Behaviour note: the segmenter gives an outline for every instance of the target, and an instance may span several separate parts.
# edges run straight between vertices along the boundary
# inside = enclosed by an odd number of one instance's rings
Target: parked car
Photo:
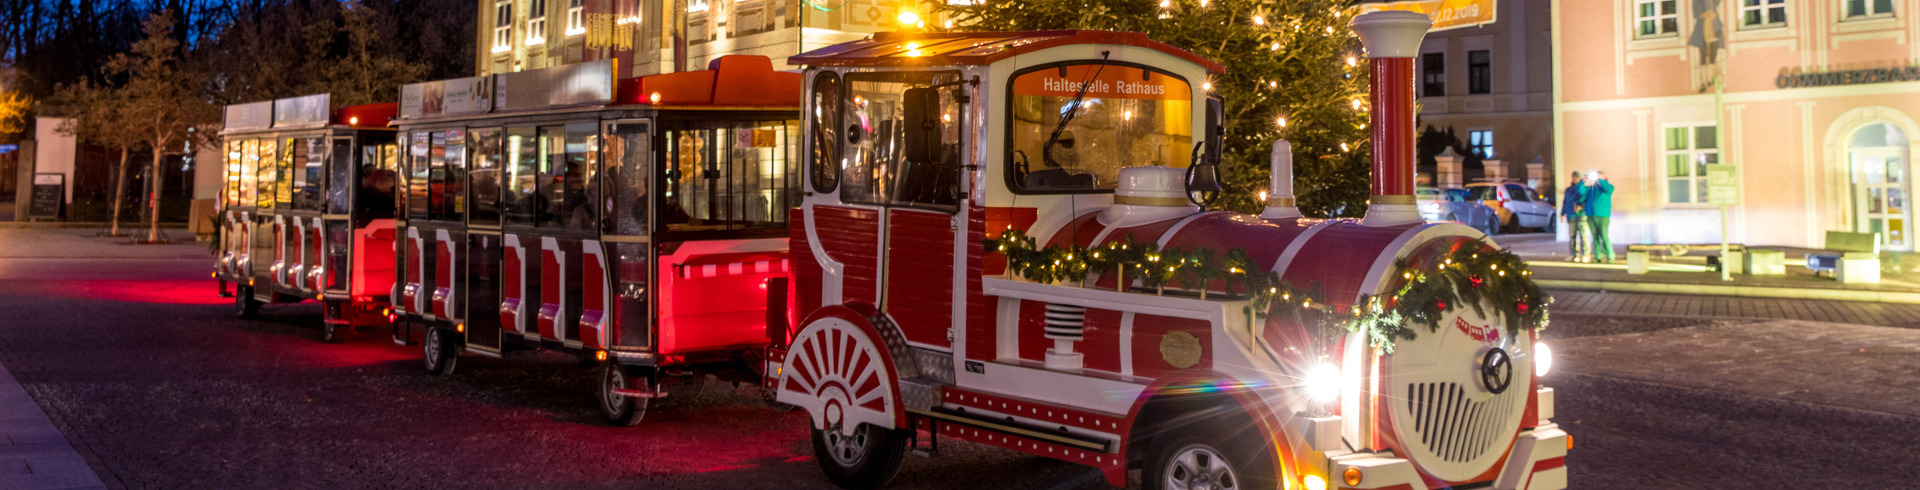
[[[1462,223],[1479,230],[1489,235],[1496,235],[1500,230],[1501,218],[1493,209],[1477,200],[1471,199],[1470,190],[1457,188],[1447,189],[1423,188],[1416,189],[1416,198],[1423,217],[1428,221],[1450,221]]]
[[[1532,228],[1550,232],[1554,224],[1556,213],[1554,204],[1546,199],[1545,195],[1537,192],[1520,183],[1507,182],[1503,183],[1473,183],[1466,186],[1470,200],[1479,201],[1496,212],[1503,232],[1514,233],[1523,228]]]

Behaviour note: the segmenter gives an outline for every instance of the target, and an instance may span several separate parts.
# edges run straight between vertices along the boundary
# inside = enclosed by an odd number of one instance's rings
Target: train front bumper
[[[1317,468],[1305,468],[1290,488],[1304,488],[1308,490],[1363,489],[1426,490],[1432,488],[1411,461],[1397,456],[1390,451],[1368,452],[1349,452],[1339,435],[1340,417],[1306,418],[1302,432],[1310,449],[1324,454],[1324,473]],[[1510,452],[1497,468],[1491,488],[1495,490],[1559,490],[1569,486],[1565,458],[1571,446],[1570,436],[1552,421],[1552,388],[1540,388],[1536,408],[1539,422],[1537,426],[1520,430]],[[1313,478],[1318,478],[1323,485],[1316,487]]]

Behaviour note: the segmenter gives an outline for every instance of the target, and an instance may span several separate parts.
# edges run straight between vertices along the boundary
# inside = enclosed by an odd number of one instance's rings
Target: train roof
[[[230,105],[225,107],[221,134],[337,128],[360,130],[385,130],[398,111],[398,104],[389,102],[332,108],[330,94],[314,94],[302,96]]]
[[[948,33],[916,32],[887,32],[874,34],[864,39],[825,47],[790,57],[788,63],[796,65],[877,66],[924,65],[985,65],[1010,57],[1054,47],[1078,44],[1114,44],[1154,49],[1194,63],[1214,73],[1224,72],[1224,67],[1218,63],[1185,50],[1150,39],[1144,33],[1128,32],[1077,30],[1053,31]]]

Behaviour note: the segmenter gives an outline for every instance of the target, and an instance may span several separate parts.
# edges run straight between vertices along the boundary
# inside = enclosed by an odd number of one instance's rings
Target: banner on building
[[[492,77],[467,77],[403,85],[399,112],[400,116],[407,119],[434,116],[489,112],[492,108],[492,91],[489,87]]]
[[[1477,27],[1492,24],[1497,20],[1497,0],[1411,0],[1380,3],[1364,3],[1359,5],[1359,13],[1386,10],[1404,10],[1428,15],[1435,22],[1430,32],[1469,27]]]

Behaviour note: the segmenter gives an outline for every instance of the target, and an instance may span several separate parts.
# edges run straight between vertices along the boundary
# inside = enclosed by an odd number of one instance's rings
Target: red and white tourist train
[[[637,424],[664,379],[695,374],[757,382],[763,378],[769,339],[787,336],[787,216],[799,202],[798,108],[801,85],[798,74],[775,72],[766,56],[725,56],[704,70],[617,80],[611,59],[515,73],[407,85],[403,90],[398,126],[401,151],[397,278],[390,291],[396,343],[421,339],[428,372],[451,373],[460,352],[496,357],[544,349],[572,353],[602,365],[600,404],[611,422]]]
[[[1569,437],[1552,422],[1552,390],[1540,385],[1551,355],[1519,318],[1539,318],[1545,297],[1500,304],[1513,290],[1537,293],[1520,262],[1481,261],[1502,254],[1482,233],[1459,224],[1422,222],[1413,199],[1413,55],[1431,22],[1423,15],[1389,11],[1359,16],[1353,23],[1369,53],[1374,148],[1372,203],[1364,219],[1307,219],[1294,210],[1289,150],[1276,144],[1274,196],[1262,215],[1203,210],[1219,138],[1221,105],[1209,97],[1207,80],[1221,65],[1138,34],[1088,31],[882,34],[792,57],[805,68],[804,143],[807,194],[790,219],[795,302],[802,316],[773,375],[777,400],[809,412],[816,458],[831,480],[844,487],[875,487],[893,478],[909,448],[937,453],[939,437],[965,440],[1097,467],[1116,485],[1125,485],[1129,467],[1140,467],[1147,488],[1563,488]],[[1207,275],[1147,283],[1176,249],[1239,255],[1231,274],[1273,273],[1272,296]],[[1159,251],[1082,278],[1048,275],[1130,246]],[[1366,314],[1417,304],[1435,321],[1406,326],[1417,335],[1392,335],[1408,318]],[[1021,248],[1020,235],[1062,254],[1014,253],[988,244]],[[1429,288],[1440,277],[1471,278]]]
[[[388,125],[398,104],[374,104],[331,109],[329,96],[323,94],[226,106],[222,136],[226,154],[225,179],[219,218],[220,241],[214,273],[220,293],[234,297],[239,316],[252,317],[262,304],[296,302],[312,299],[324,302],[323,340],[337,340],[336,329],[387,324],[384,312],[393,275],[393,188],[395,159],[394,132]]]

